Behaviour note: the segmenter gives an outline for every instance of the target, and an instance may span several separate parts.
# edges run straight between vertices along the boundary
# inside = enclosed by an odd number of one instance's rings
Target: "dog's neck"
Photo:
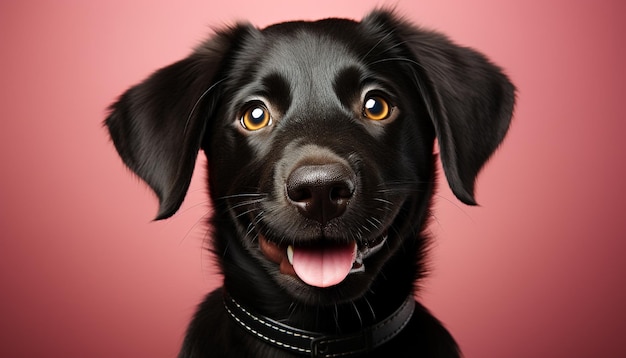
[[[397,309],[391,314],[383,318],[373,325],[364,326],[355,331],[341,334],[309,331],[283,323],[262,315],[242,305],[224,290],[224,305],[230,317],[249,333],[258,339],[281,349],[294,353],[308,355],[312,357],[349,357],[369,352],[397,336],[409,322],[415,309],[415,301],[412,295],[408,295]]]

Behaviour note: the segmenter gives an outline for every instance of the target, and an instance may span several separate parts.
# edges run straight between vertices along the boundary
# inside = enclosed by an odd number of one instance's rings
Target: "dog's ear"
[[[113,142],[124,163],[153,189],[159,200],[159,209],[156,220],[167,218],[174,214],[181,205],[189,186],[196,159],[203,139],[207,121],[210,119],[218,92],[217,87],[220,80],[220,73],[228,58],[229,54],[252,28],[244,24],[217,33],[210,39],[202,44],[188,57],[157,71],[144,81],[125,92],[110,108],[110,114],[104,122],[109,131]]]
[[[475,205],[474,190],[476,176],[485,163],[502,141],[509,127],[515,100],[515,88],[501,69],[494,65],[483,55],[469,48],[458,46],[441,34],[421,29],[399,19],[389,12],[379,11],[369,15],[363,22],[382,31],[386,34],[394,37],[407,46],[410,58],[416,77],[417,86],[433,122],[439,143],[441,160],[449,184],[455,195],[463,202],[470,205]]]

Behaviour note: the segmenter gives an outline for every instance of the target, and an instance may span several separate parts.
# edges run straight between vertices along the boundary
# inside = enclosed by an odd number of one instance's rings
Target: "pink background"
[[[151,192],[124,168],[101,126],[106,107],[117,95],[158,68],[185,56],[214,27],[244,18],[260,26],[284,20],[334,16],[359,18],[380,1],[180,1],[14,1],[0,2],[0,357],[174,357],[195,304],[220,282],[211,258],[201,250],[206,234],[203,217],[210,210],[206,202],[203,170],[197,170],[182,210],[169,221],[151,223],[157,204]],[[445,32],[458,42],[478,48],[504,67],[520,90],[514,124],[506,142],[479,177],[477,208],[467,207],[458,202],[442,182],[431,229],[438,238],[432,256],[434,270],[420,296],[457,338],[468,357],[626,357],[626,259],[626,191],[624,102],[625,86],[625,6],[619,1],[398,0],[397,10],[416,22]]]

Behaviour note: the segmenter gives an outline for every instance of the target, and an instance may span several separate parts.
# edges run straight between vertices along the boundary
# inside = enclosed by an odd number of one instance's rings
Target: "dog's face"
[[[425,226],[434,180],[433,140],[439,139],[445,172],[453,191],[463,201],[472,205],[475,175],[505,135],[513,106],[513,87],[495,66],[474,51],[456,46],[439,35],[416,29],[383,12],[372,14],[361,22],[334,19],[315,22],[282,23],[262,30],[242,25],[219,33],[196,50],[190,57],[159,71],[148,80],[128,91],[115,106],[107,122],[117,149],[129,167],[150,184],[161,200],[160,218],[168,217],[178,209],[187,189],[197,150],[204,149],[208,159],[211,197],[214,205],[215,250],[221,258],[226,281],[261,270],[291,296],[303,301],[327,303],[354,299],[363,295],[398,255],[410,256],[409,276],[415,277],[423,241],[420,233]]]
[[[319,295],[322,288],[323,295],[348,299],[365,291],[388,256],[394,253],[401,241],[392,225],[405,202],[429,197],[432,180],[432,151],[434,132],[420,96],[416,95],[410,69],[397,60],[398,52],[390,41],[378,43],[379,39],[366,37],[356,44],[352,35],[361,31],[355,22],[333,20],[314,24],[277,25],[246,40],[230,66],[235,69],[225,81],[215,120],[209,130],[208,151],[211,183],[215,200],[224,200],[245,247],[280,284],[293,295],[303,298]],[[337,26],[337,32],[329,36],[329,25]]]

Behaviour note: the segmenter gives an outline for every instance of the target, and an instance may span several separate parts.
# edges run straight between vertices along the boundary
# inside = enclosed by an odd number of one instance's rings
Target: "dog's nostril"
[[[313,195],[310,187],[299,187],[301,186],[290,187],[288,184],[288,195],[290,199],[291,200],[297,202],[302,202],[307,201],[312,199]]]
[[[349,184],[351,183],[338,183],[339,185],[332,187],[330,191],[330,198],[332,201],[336,201],[344,199],[349,199],[352,197],[354,189],[352,185]]]
[[[318,165],[305,165],[298,167],[289,175],[286,185],[286,194],[292,204],[297,207],[301,214],[306,217],[325,224],[332,219],[341,216],[346,210],[349,200],[353,197],[355,189],[353,171],[345,165],[337,163]]]

